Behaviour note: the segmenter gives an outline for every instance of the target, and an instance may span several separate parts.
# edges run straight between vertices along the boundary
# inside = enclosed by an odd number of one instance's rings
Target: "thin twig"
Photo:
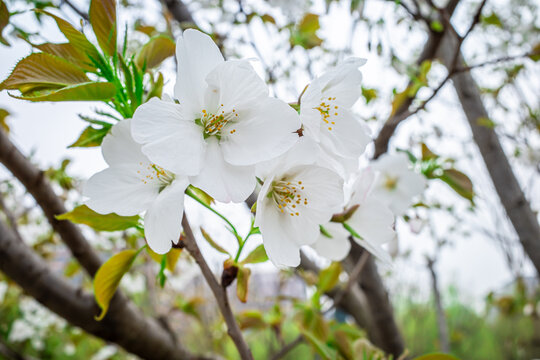
[[[70,0],[63,0],[61,4],[59,5],[65,4],[69,7],[80,16],[87,21],[89,21],[89,15],[76,7]]]
[[[22,241],[22,238],[19,231],[16,218],[12,211],[8,208],[4,201],[3,195],[0,192],[0,210],[5,214],[7,221],[17,237]]]
[[[253,357],[249,348],[244,338],[230,306],[226,289],[220,284],[219,284],[204,258],[197,244],[189,223],[185,215],[184,214],[182,221],[185,236],[183,240],[185,247],[197,263],[217,302],[228,328],[228,333],[235,344],[242,360],[253,360]]]
[[[278,360],[282,358],[288,353],[301,343],[304,341],[303,335],[299,335],[295,340],[291,342],[286,345],[270,359],[273,360]]]
[[[370,255],[371,254],[365,250],[362,254],[360,258],[355,265],[349,276],[348,280],[345,286],[337,292],[333,299],[333,303],[332,307],[325,311],[325,314],[329,312],[338,306],[345,296],[357,282],[365,266]]]

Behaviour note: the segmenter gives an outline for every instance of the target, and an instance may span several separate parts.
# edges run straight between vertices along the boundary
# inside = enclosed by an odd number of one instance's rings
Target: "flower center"
[[[328,97],[326,100],[322,101],[320,105],[314,108],[320,112],[322,117],[323,122],[328,126],[327,129],[332,132],[332,125],[335,125],[334,117],[338,116],[338,111],[339,106],[332,102],[336,101],[336,97]]]
[[[222,136],[221,132],[225,125],[229,123],[233,123],[238,116],[238,114],[234,108],[230,112],[226,112],[223,110],[219,110],[223,107],[223,103],[214,115],[205,109],[202,110],[202,116],[200,119],[196,119],[195,122],[203,127],[204,131],[204,137],[205,139],[211,136],[216,136],[219,138]],[[234,129],[229,130],[229,134],[233,134],[237,131]]]
[[[148,182],[153,182],[157,181],[159,185],[159,192],[172,183],[175,179],[175,175],[171,172],[170,172],[155,164],[151,163],[145,165],[142,161],[138,164],[144,169],[136,172],[141,175],[141,180],[144,184],[148,184]]]
[[[385,175],[384,187],[388,189],[389,190],[394,190],[397,186],[399,178],[398,177],[394,177],[387,175]]]
[[[273,182],[272,191],[267,195],[272,198],[282,213],[286,213],[292,216],[299,216],[300,214],[299,210],[300,205],[308,206],[308,199],[304,191],[304,186],[302,185],[302,181],[288,181],[282,180]]]

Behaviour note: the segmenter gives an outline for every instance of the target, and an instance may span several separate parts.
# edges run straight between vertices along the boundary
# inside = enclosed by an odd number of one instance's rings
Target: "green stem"
[[[251,225],[250,231],[249,232],[245,239],[239,243],[239,247],[237,253],[235,257],[235,263],[239,262],[238,261],[245,244],[246,244],[251,235],[258,233],[258,228],[254,227],[254,220],[252,220]]]
[[[203,201],[188,187],[185,192],[186,194],[198,202],[206,208],[218,216],[223,220],[230,226],[230,230],[235,236],[238,242],[239,246],[242,246],[242,240],[233,224],[223,215]]]

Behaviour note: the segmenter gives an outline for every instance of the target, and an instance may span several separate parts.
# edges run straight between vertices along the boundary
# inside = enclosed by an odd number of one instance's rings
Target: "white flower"
[[[362,172],[353,185],[353,193],[346,209],[354,210],[350,218],[346,220],[344,224],[330,222],[324,225],[324,232],[321,232],[317,241],[312,247],[316,250],[319,255],[334,261],[342,260],[348,253],[350,249],[350,240],[351,232],[344,227],[346,226],[354,232],[353,238],[358,244],[383,261],[389,263],[391,258],[381,245],[389,242],[396,236],[393,229],[394,215],[386,206],[382,204],[372,191],[376,180],[376,175],[371,169],[367,169]]]
[[[179,104],[154,98],[139,107],[134,115],[132,132],[135,140],[143,145],[142,151],[152,161],[178,174],[188,175],[191,183],[200,188],[216,199],[223,202],[241,202],[251,194],[256,185],[255,164],[279,156],[289,149],[299,138],[295,132],[300,126],[298,115],[288,104],[268,96],[268,90],[264,82],[256,73],[248,61],[225,61],[210,37],[196,30],[186,30],[177,43],[178,73],[174,97],[179,100]]]
[[[353,113],[351,109],[361,95],[361,85],[362,76],[358,68],[366,62],[362,59],[352,58],[312,81],[308,86],[301,98],[300,119],[305,130],[304,134],[319,143],[324,153],[323,163],[333,163],[340,172],[348,173],[356,171],[358,167],[358,159],[364,151],[370,139],[366,128]]]
[[[407,156],[402,153],[392,155],[386,154],[372,162],[372,168],[379,172],[378,178],[374,187],[373,192],[380,201],[391,209],[396,216],[400,216],[412,205],[414,197],[420,195],[423,191],[426,185],[426,179],[421,175],[409,169],[409,162]]]
[[[108,345],[103,347],[97,352],[92,356],[91,360],[105,360],[109,359],[118,352],[117,348],[112,345]]]
[[[115,125],[103,141],[102,146],[103,156],[109,167],[91,177],[87,182],[83,194],[90,198],[86,203],[91,209],[101,214],[115,213],[122,216],[134,216],[146,210],[144,218],[146,239],[151,249],[157,253],[163,254],[169,251],[173,243],[178,241],[182,230],[181,223],[183,212],[184,192],[188,184],[187,179],[164,169],[151,162],[141,151],[141,146],[131,138],[131,120],[127,119]]]
[[[264,184],[258,196],[255,223],[261,231],[264,246],[270,260],[277,266],[297,266],[300,262],[299,250],[302,245],[314,244],[318,237],[320,224],[328,222],[334,213],[340,209],[343,203],[343,180],[338,174],[328,169],[308,163],[313,161],[310,143],[300,143],[273,164],[265,164],[271,167],[270,175],[265,179]]]

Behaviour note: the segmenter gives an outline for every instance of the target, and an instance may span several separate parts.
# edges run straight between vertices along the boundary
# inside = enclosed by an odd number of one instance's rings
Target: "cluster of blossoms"
[[[88,206],[100,214],[115,213],[128,216],[144,213],[145,235],[149,246],[157,253],[164,254],[180,239],[185,189],[191,184],[221,202],[243,202],[255,190],[258,180],[262,185],[257,202],[255,224],[260,230],[266,252],[274,264],[282,266],[298,266],[300,246],[310,245],[323,256],[339,261],[348,253],[350,236],[367,249],[382,259],[389,257],[380,246],[393,238],[394,217],[409,207],[413,196],[421,192],[424,186],[423,178],[408,169],[406,156],[402,155],[382,157],[365,170],[359,171],[359,159],[370,140],[366,127],[353,113],[351,108],[361,95],[361,74],[358,69],[365,61],[354,57],[312,81],[303,94],[298,112],[285,102],[270,96],[266,85],[246,60],[224,60],[218,48],[208,36],[196,30],[186,30],[177,43],[178,76],[174,90],[175,100],[153,98],[138,108],[132,119],[126,119],[115,125],[102,144],[103,155],[109,167],[90,178],[85,188]],[[344,186],[352,177],[356,177],[349,200],[345,201]],[[337,212],[345,214],[340,223],[330,221]]]

